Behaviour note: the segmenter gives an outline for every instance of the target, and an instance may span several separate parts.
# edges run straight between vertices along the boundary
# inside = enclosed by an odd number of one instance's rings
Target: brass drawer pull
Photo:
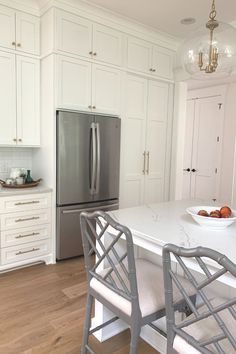
[[[28,237],[33,236],[40,235],[40,233],[38,232],[34,232],[30,234],[20,235],[19,235],[15,237],[16,239]]]
[[[147,154],[147,168],[146,173],[149,174],[149,163],[150,155],[149,151],[145,154]]]
[[[32,204],[37,204],[41,202],[39,201],[32,200],[34,201],[24,202],[19,202],[15,203],[15,206],[25,205]]]
[[[40,219],[39,215],[38,217],[32,217],[28,218],[20,219],[15,220],[16,224],[18,222],[22,222],[27,221]]]
[[[142,171],[145,176],[145,172],[146,160],[146,153],[144,150],[143,155],[143,170]]]
[[[33,249],[26,251],[20,251],[14,254],[16,255],[20,255],[28,253],[33,252],[40,250],[40,248],[33,248]]]

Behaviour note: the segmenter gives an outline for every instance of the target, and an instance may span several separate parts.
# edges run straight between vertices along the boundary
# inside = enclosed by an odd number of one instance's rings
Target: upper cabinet
[[[60,10],[56,10],[56,49],[63,53],[72,54],[88,58],[118,66],[122,64],[122,35],[120,32],[105,26],[93,23],[90,21],[75,15]]]
[[[158,77],[170,79],[174,78],[173,77],[173,52],[165,48],[157,46],[143,40],[133,37],[128,37],[127,54],[127,65],[128,69],[152,75]]]
[[[0,46],[6,48],[15,50],[23,53],[27,53],[35,55],[40,55],[40,20],[38,17],[31,15],[18,11],[13,10],[3,6],[0,6]]]

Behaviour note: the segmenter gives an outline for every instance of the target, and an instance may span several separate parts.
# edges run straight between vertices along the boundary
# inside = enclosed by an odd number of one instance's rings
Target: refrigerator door
[[[95,182],[95,174],[96,170],[95,165],[96,151],[95,136],[94,115],[72,112],[60,111],[57,114],[57,205],[68,205],[93,201],[93,195],[92,186]]]
[[[94,201],[114,199],[119,197],[119,176],[120,154],[120,119],[115,117],[101,116],[95,115],[96,137],[96,169],[94,191]]]
[[[82,237],[81,233],[80,224],[80,216],[81,212],[86,211],[91,212],[97,210],[109,211],[119,209],[118,200],[114,200],[113,202],[107,203],[95,203],[87,204],[65,207],[57,207],[57,238],[56,247],[57,259],[60,260],[82,255],[83,255]]]

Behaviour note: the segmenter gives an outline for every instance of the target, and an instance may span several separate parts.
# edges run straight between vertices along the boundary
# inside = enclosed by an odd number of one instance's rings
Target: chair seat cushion
[[[165,299],[163,277],[163,268],[148,261],[143,259],[135,259],[138,292],[140,308],[142,316],[143,317],[147,316],[165,308]],[[90,287],[93,289],[114,306],[121,310],[124,313],[130,316],[131,314],[131,302],[127,300],[122,296],[117,294],[113,291],[107,287],[98,280],[93,277],[90,283]],[[181,283],[185,283],[184,286],[188,293],[194,293],[192,286],[183,278],[181,278]],[[178,291],[174,291],[174,300],[177,301],[181,300],[181,296]]]
[[[203,342],[201,341],[207,340],[223,332],[219,327],[215,319],[211,316],[207,318],[191,325],[183,329],[186,333],[193,337],[196,341]],[[180,336],[176,335],[174,341],[173,348],[180,354],[201,354],[201,352],[196,349],[189,344]],[[225,310],[218,312],[219,315],[226,325],[233,337],[236,338],[236,322],[230,313],[226,308]],[[232,346],[229,342],[227,338],[219,342],[221,346],[225,353],[230,354],[236,353]],[[226,299],[216,298],[210,301],[213,307],[213,308],[221,304],[226,302]],[[213,353],[219,354],[214,345],[210,345],[207,349],[209,349]],[[208,312],[208,308],[204,305],[199,309],[199,313]],[[190,319],[195,318],[194,314],[193,314],[187,318]]]

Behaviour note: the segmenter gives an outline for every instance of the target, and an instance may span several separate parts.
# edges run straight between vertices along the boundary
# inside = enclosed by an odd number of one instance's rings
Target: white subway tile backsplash
[[[32,163],[33,153],[32,149],[28,148],[0,148],[0,179],[5,180],[9,177],[11,167],[17,167],[24,168],[32,170]]]

